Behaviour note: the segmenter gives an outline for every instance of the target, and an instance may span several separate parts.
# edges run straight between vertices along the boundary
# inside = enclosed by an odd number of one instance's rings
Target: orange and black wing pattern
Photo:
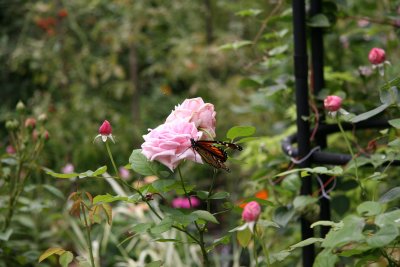
[[[214,141],[202,140],[196,141],[191,137],[191,146],[201,157],[203,161],[217,169],[224,169],[229,172],[229,170],[224,163],[227,161],[227,154],[225,150],[217,146],[218,145],[228,147],[233,149],[242,150],[242,147],[235,144],[219,141]]]

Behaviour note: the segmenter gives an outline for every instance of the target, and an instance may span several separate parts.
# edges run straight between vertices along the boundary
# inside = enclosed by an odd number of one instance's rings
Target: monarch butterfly
[[[231,143],[219,141],[202,140],[196,141],[191,137],[191,148],[195,150],[201,157],[206,163],[212,166],[217,169],[222,168],[229,172],[229,168],[226,167],[224,163],[226,162],[227,158],[227,154],[225,150],[215,145],[225,146],[227,148],[235,149],[240,151],[242,148],[241,146]]]

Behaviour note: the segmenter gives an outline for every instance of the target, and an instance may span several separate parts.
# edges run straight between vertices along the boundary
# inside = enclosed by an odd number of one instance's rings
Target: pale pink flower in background
[[[192,208],[196,208],[196,207],[200,206],[201,202],[200,201],[197,197],[193,196],[190,196],[190,201],[189,203],[189,199],[185,197],[178,197],[172,200],[172,207],[176,208],[189,209],[191,208],[190,203],[191,201],[192,207]]]
[[[261,212],[261,208],[258,202],[254,201],[250,201],[252,202],[247,203],[242,212],[242,219],[247,222],[253,222],[257,221],[259,217]]]
[[[201,157],[195,154],[191,148],[190,150],[191,144],[190,139],[192,138],[196,140],[200,139],[203,133],[197,130],[195,123],[181,119],[177,119],[161,125],[156,128],[151,130],[148,134],[143,136],[145,141],[142,145],[142,154],[146,156],[151,161],[155,160],[160,162],[173,171],[181,161],[185,159],[201,163]]]
[[[372,48],[369,53],[368,58],[371,63],[371,64],[376,65],[383,64],[385,61],[385,50],[384,50],[380,48]]]
[[[115,142],[112,133],[112,129],[111,125],[108,120],[105,120],[99,128],[99,133],[95,138],[95,140],[100,137],[104,143],[105,142],[106,142],[109,137],[115,144]]]
[[[214,109],[214,105],[209,103],[205,103],[201,97],[196,98],[187,99],[181,104],[175,107],[171,114],[167,117],[166,122],[171,122],[177,120],[184,120],[188,122],[193,122],[198,129],[205,132],[210,138],[214,138],[216,136],[215,132],[216,122],[216,113]]]
[[[368,20],[364,19],[361,19],[357,21],[357,24],[358,26],[363,28],[369,26],[370,22]]]
[[[15,148],[11,145],[8,145],[6,148],[6,152],[9,154],[15,154],[16,152]]]
[[[27,118],[24,123],[25,127],[27,128],[31,128],[31,129],[35,128],[36,124],[36,119],[31,117],[29,118]]]
[[[331,96],[327,96],[324,100],[324,108],[329,111],[331,112],[335,112],[339,110],[341,107],[342,102],[342,98],[338,96],[332,95]]]
[[[74,171],[74,165],[71,163],[67,163],[62,169],[62,173],[66,174],[73,173]]]
[[[129,170],[128,170],[122,166],[119,169],[119,174],[121,178],[126,179],[130,178],[130,174]]]
[[[367,66],[359,66],[358,70],[361,76],[365,76],[366,77],[371,76],[373,72],[371,67]]]

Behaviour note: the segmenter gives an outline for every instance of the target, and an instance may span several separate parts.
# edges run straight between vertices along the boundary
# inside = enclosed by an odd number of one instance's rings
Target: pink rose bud
[[[33,128],[31,129],[35,128],[36,124],[36,120],[33,118],[28,118],[26,119],[24,124],[26,128]]]
[[[46,140],[49,140],[49,136],[50,138],[49,133],[46,129],[43,134],[43,138]]]
[[[327,96],[324,100],[324,108],[329,111],[333,112],[338,111],[341,107],[342,102],[342,98],[338,96],[332,95],[331,96]]]
[[[172,207],[177,208],[187,209],[199,207],[198,206],[201,204],[199,199],[197,197],[191,196],[190,197],[190,203],[187,197],[178,197],[172,200]],[[191,206],[190,204],[191,202]]]
[[[257,221],[261,212],[261,208],[258,202],[254,201],[250,201],[244,208],[242,214],[242,219],[247,222],[252,222]]]
[[[119,173],[120,177],[124,179],[128,179],[130,176],[129,170],[125,169],[127,168],[121,167],[119,169]]]
[[[384,63],[385,59],[385,52],[383,49],[379,48],[372,48],[369,53],[368,58],[370,62],[374,65],[376,65]]]
[[[110,124],[106,119],[100,127],[99,130],[99,134],[104,135],[110,135],[112,133],[112,129]]]
[[[35,141],[37,141],[39,134],[37,130],[35,130],[37,129],[33,130],[32,135],[32,139]]]

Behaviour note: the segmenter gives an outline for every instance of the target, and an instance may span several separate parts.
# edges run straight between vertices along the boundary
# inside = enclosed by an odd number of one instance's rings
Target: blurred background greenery
[[[291,1],[222,0],[185,1],[139,0],[46,1],[0,0],[0,134],[0,148],[3,153],[11,142],[4,123],[15,117],[15,106],[19,100],[24,102],[32,117],[47,116],[45,127],[49,132],[50,137],[36,163],[59,172],[68,163],[72,163],[76,170],[83,171],[109,164],[103,147],[92,142],[103,119],[111,121],[117,143],[112,148],[118,167],[127,164],[130,153],[143,142],[142,135],[163,122],[173,108],[187,98],[200,96],[207,102],[214,103],[217,113],[217,139],[223,140],[227,129],[235,125],[251,125],[257,127],[258,140],[248,145],[240,156],[247,162],[228,176],[222,173],[219,179],[219,186],[232,193],[233,202],[267,187],[274,202],[277,197],[281,203],[289,203],[298,188],[297,182],[277,190],[271,180],[274,174],[287,168],[288,159],[281,154],[279,141],[286,135],[295,131],[295,112],[293,88]],[[387,52],[387,59],[393,63],[387,71],[388,78],[399,74],[400,68],[397,62],[400,57],[399,40],[400,28],[399,1],[326,0],[324,13],[331,23],[325,30],[326,89],[316,103],[320,106],[323,95],[337,93],[346,96],[345,105],[349,111],[359,113],[377,106],[379,93],[377,89],[384,83],[371,68],[366,55],[372,47],[383,47]],[[37,266],[37,255],[51,245],[73,247],[73,223],[65,219],[66,197],[74,188],[71,182],[55,180],[37,169],[22,195],[15,221],[12,239],[15,243],[5,257],[3,266]],[[114,191],[107,182],[95,180],[86,180],[84,186],[95,195]],[[282,230],[280,234],[289,238],[283,245],[275,245],[281,249],[300,236],[295,222],[291,227]],[[204,168],[190,166],[193,181],[199,181],[200,188],[209,182],[201,179],[210,174]],[[237,214],[229,217],[227,225],[236,225]],[[109,258],[104,266],[113,266],[118,260]],[[127,267],[128,257],[137,258],[137,251],[124,258]],[[129,228],[126,224],[118,226],[121,233]],[[124,253],[114,248],[108,253]],[[298,261],[294,256],[287,266]],[[43,185],[52,186],[43,190]]]

